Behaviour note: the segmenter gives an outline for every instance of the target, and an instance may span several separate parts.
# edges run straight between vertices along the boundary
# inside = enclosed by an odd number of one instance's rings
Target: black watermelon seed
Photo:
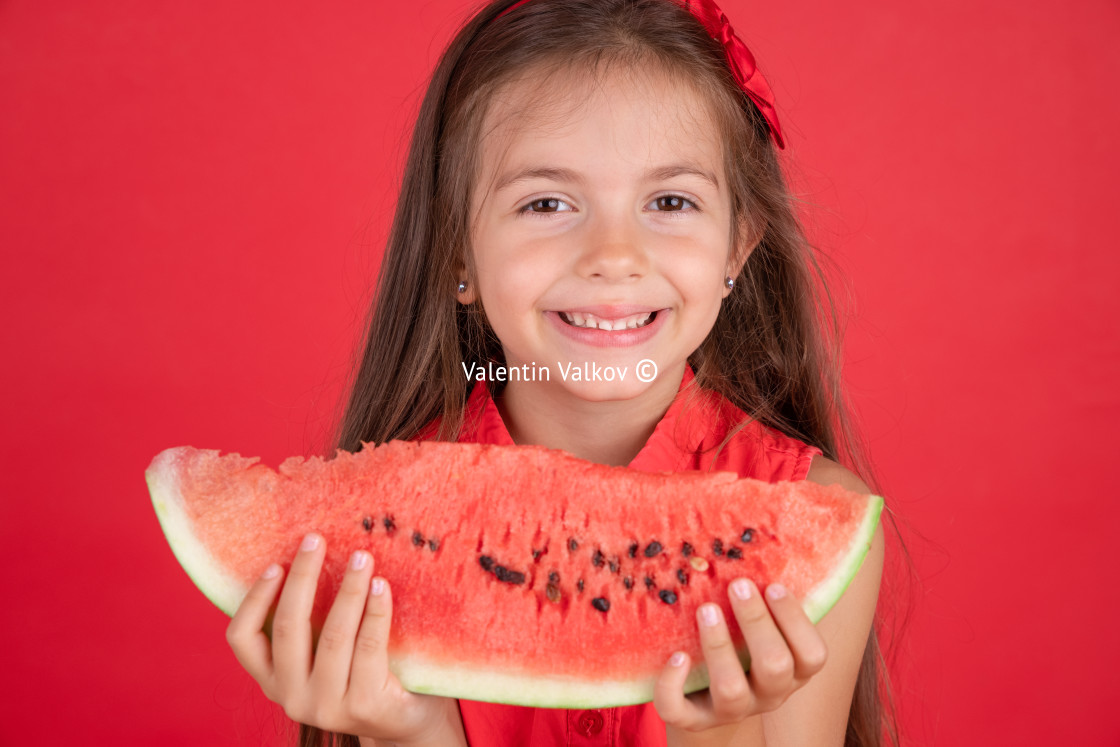
[[[534,560],[538,560],[541,556],[543,551],[538,549],[533,549],[532,552],[532,556]]]
[[[434,552],[434,551],[438,550],[439,546],[439,541],[436,539],[430,539],[428,542],[429,549]]]
[[[550,602],[556,603],[560,601],[561,595],[559,587],[552,583],[546,585],[546,596]]]
[[[395,532],[396,526],[393,517],[388,516],[383,520],[383,524],[387,532],[391,533]]]
[[[610,571],[615,574],[619,573],[620,567],[620,563],[619,558],[615,557],[610,559],[608,563]]]
[[[363,517],[362,523],[363,529],[368,532],[372,530],[373,526],[373,518],[369,516]]]
[[[510,570],[500,565],[495,565],[494,570],[495,574],[499,581],[514,584],[521,584],[525,582],[525,575],[520,572]]]
[[[592,562],[595,567],[600,567],[604,565],[605,559],[602,553],[599,549],[596,549],[592,557]]]
[[[578,591],[582,593],[584,589],[584,581],[583,579],[579,579],[577,583],[577,587]]]
[[[550,583],[555,584],[559,583],[560,577],[558,572],[554,570],[549,573],[548,579]]]
[[[689,576],[687,575],[683,569],[677,569],[677,577],[682,585],[687,585]]]
[[[723,555],[723,542],[719,539],[713,540],[712,549],[714,554],[718,556]]]
[[[677,595],[673,592],[669,590],[663,590],[659,592],[659,596],[662,601],[667,604],[674,604],[677,600]]]
[[[727,557],[730,559],[742,559],[742,552],[740,548],[736,547],[731,547],[727,552]]]
[[[694,549],[687,541],[682,544],[682,555],[685,557],[689,557],[693,553]]]
[[[662,547],[660,543],[656,541],[652,541],[645,549],[644,554],[647,558],[653,557],[660,553],[662,549]]]
[[[628,549],[628,557],[634,558],[639,548],[639,543],[635,542],[630,545]]]
[[[610,604],[608,600],[601,597],[597,597],[592,600],[592,604],[594,608],[602,612],[606,612],[610,609]]]
[[[644,582],[647,588],[651,588],[655,586],[655,580],[651,577],[647,576],[644,578]]]
[[[419,531],[414,531],[411,538],[412,544],[418,547],[422,547],[424,543],[424,539]]]
[[[492,572],[494,565],[494,560],[489,556],[484,555],[479,557],[479,562],[482,568],[488,572]]]
[[[578,548],[578,541],[574,538],[569,538],[568,544],[568,548],[570,552],[575,552]]]
[[[755,529],[751,528],[745,528],[742,533],[741,537],[741,541],[745,543],[750,543],[753,539]]]
[[[625,577],[623,580],[624,587],[629,590],[633,587],[633,579],[630,577]]]

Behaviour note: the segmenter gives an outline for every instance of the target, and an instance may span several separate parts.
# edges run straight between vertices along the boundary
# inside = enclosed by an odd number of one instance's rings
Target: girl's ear
[[[478,299],[478,290],[470,277],[470,272],[467,268],[464,256],[460,254],[452,264],[451,271],[455,281],[455,300],[467,307],[471,305]]]
[[[456,268],[455,275],[456,279],[456,297],[459,302],[464,305],[471,305],[477,298],[477,292],[474,284],[469,280],[467,270],[461,266]]]
[[[474,286],[467,281],[460,281],[457,290],[457,300],[464,305],[470,305],[476,300],[477,296]]]
[[[740,224],[738,245],[732,249],[727,270],[728,277],[734,279],[738,278],[748,258],[761,241],[762,231],[753,226],[744,219]],[[731,293],[733,289],[725,288],[724,297]]]

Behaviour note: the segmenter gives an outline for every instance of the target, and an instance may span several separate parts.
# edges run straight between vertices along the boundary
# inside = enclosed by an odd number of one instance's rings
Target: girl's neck
[[[515,444],[534,444],[563,450],[585,460],[608,465],[627,466],[646,443],[678,392],[683,375],[682,367],[675,375],[665,371],[652,383],[646,393],[634,399],[601,402],[581,400],[562,390],[529,382],[510,382],[494,401]]]

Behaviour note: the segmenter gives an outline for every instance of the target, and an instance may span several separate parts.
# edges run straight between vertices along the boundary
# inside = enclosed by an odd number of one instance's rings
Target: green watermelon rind
[[[627,681],[598,681],[518,675],[503,671],[481,671],[477,666],[467,667],[434,662],[419,656],[390,656],[390,667],[405,688],[413,692],[535,707],[568,708],[597,708],[630,705],[649,702],[653,699],[654,681],[649,678]],[[175,556],[190,578],[206,597],[227,615],[232,617],[250,588],[217,563],[192,530],[193,523],[184,508],[176,463],[183,451],[171,449],[160,454],[146,471],[146,479],[158,519]],[[811,622],[817,623],[839,600],[858,572],[872,544],[884,504],[882,497],[870,495],[860,529],[854,534],[847,554],[834,568],[833,573],[816,586],[801,602]],[[684,686],[685,694],[708,687],[709,679],[705,662],[695,662]],[[750,661],[745,651],[739,652],[746,669]],[[217,450],[200,451],[199,454],[220,454]]]
[[[884,505],[883,497],[870,494],[866,513],[863,521],[854,536],[848,554],[837,565],[833,574],[824,580],[802,600],[802,606],[810,620],[815,624],[820,621],[841,597],[857,574],[872,545]]]

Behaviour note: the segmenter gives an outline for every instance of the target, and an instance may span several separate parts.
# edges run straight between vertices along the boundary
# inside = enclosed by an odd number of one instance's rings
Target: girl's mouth
[[[653,322],[657,315],[657,311],[639,313],[611,320],[601,318],[589,313],[559,311],[558,315],[569,326],[588,329],[596,329],[606,331],[617,331],[641,328]]]

